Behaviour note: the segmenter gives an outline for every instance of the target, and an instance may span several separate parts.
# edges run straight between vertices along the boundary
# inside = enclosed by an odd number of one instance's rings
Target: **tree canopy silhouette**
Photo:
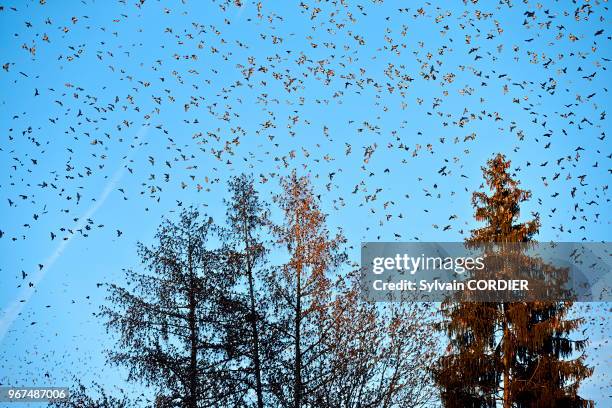
[[[348,265],[341,232],[332,234],[307,177],[300,177],[295,172],[281,182],[281,193],[274,198],[283,219],[277,226],[272,224],[267,204],[260,199],[251,176],[241,175],[230,180],[226,205],[226,222],[224,227],[217,226],[210,217],[193,208],[185,209],[176,220],[163,220],[151,245],[138,244],[139,268],[125,270],[125,284],[109,283],[107,301],[99,315],[105,320],[108,331],[118,336],[118,346],[109,352],[108,363],[127,368],[129,382],[145,385],[142,395],[153,394],[153,401],[147,403],[145,397],[132,401],[126,396],[114,397],[110,390],[96,384],[88,389],[77,381],[70,401],[54,404],[66,408],[122,408],[129,405],[162,408],[246,407],[331,408],[426,407],[434,395],[428,368],[435,354],[435,342],[428,320],[431,315],[430,305],[376,305],[361,298],[354,265]],[[274,251],[275,264],[269,260]]]
[[[156,243],[150,246],[138,244],[138,252],[144,270],[127,270],[128,287],[110,284],[108,297],[109,305],[102,308],[102,316],[107,319],[107,328],[119,334],[119,344],[110,353],[110,363],[128,367],[130,380],[143,381],[157,389],[157,407],[178,406],[192,408],[218,405],[220,401],[231,403],[240,391],[231,374],[235,364],[223,336],[225,327],[231,324],[227,310],[232,307],[231,288],[235,282],[235,276],[227,266],[226,252],[221,249],[210,249],[210,241],[216,228],[211,218],[203,222],[198,211],[191,208],[183,211],[178,222],[164,221],[156,233]]]

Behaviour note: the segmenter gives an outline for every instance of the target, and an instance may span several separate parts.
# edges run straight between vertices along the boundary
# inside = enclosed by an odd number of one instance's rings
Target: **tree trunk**
[[[261,361],[259,358],[259,330],[257,327],[257,314],[255,308],[255,286],[253,276],[253,262],[251,259],[251,237],[249,233],[248,222],[248,217],[243,207],[241,212],[244,235],[244,251],[246,258],[247,276],[249,280],[249,298],[250,302],[249,313],[251,317],[251,336],[253,336],[253,363],[255,370],[255,393],[257,396],[257,408],[263,408],[263,388],[261,384]]]
[[[501,307],[503,307],[503,342],[502,348],[503,352],[503,408],[511,408],[510,389],[510,353],[509,349],[510,341],[509,337],[510,335],[508,326],[507,305],[505,304]]]
[[[197,383],[198,379],[197,360],[197,341],[196,300],[196,293],[195,282],[191,260],[191,255],[189,255],[189,291],[188,295],[189,299],[189,308],[188,319],[190,338],[190,354],[189,377],[189,391],[188,408],[197,408]]]
[[[295,323],[295,361],[294,384],[294,408],[301,408],[302,387],[301,372],[301,351],[300,347],[301,339],[301,269],[301,264],[298,262],[297,275],[296,300]]]
[[[249,285],[250,308],[251,322],[251,328],[253,340],[253,359],[255,372],[256,382],[257,408],[264,408],[263,397],[263,393],[261,375],[261,365],[259,353],[259,336],[257,324],[254,289],[254,283],[252,265],[250,258],[250,250],[248,233],[245,232],[245,251],[247,255],[247,270]]]

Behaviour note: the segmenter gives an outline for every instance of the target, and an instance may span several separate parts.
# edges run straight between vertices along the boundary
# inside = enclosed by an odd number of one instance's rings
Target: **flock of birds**
[[[608,183],[612,155],[607,134],[610,34],[606,1],[560,1],[543,4],[531,0],[488,2],[424,2],[407,7],[402,1],[322,1],[278,2],[231,0],[206,2],[141,0],[108,2],[4,1],[0,1],[0,33],[3,45],[0,78],[2,89],[0,154],[4,168],[0,184],[4,208],[0,228],[1,266],[3,307],[15,303],[19,319],[29,323],[17,330],[3,317],[7,332],[0,335],[5,355],[0,367],[0,384],[41,374],[31,368],[29,357],[14,355],[21,338],[40,320],[27,304],[50,265],[41,259],[13,256],[30,244],[51,253],[74,238],[116,242],[134,234],[125,217],[97,219],[97,210],[110,198],[118,213],[128,208],[157,225],[158,216],[195,201],[213,207],[223,195],[228,177],[243,172],[252,173],[265,198],[278,191],[278,179],[293,170],[309,175],[332,225],[344,226],[350,243],[369,240],[461,240],[475,227],[469,202],[472,191],[483,188],[480,168],[495,151],[505,153],[512,161],[512,173],[534,194],[523,215],[540,214],[545,239],[565,241],[605,241],[608,237],[610,201]],[[608,306],[586,304],[595,338],[590,353],[608,350]],[[610,396],[609,374],[596,368],[601,395]],[[71,303],[92,305],[90,295],[72,294]],[[53,377],[52,360],[47,356],[46,377]]]

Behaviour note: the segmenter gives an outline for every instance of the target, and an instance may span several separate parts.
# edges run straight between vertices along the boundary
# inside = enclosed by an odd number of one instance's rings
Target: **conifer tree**
[[[291,176],[283,179],[281,184],[283,191],[276,200],[284,216],[284,222],[276,228],[277,243],[288,250],[289,260],[278,270],[273,270],[270,276],[270,282],[274,301],[273,310],[278,319],[276,329],[284,344],[283,350],[278,356],[277,369],[271,372],[269,382],[276,399],[276,406],[299,408],[316,405],[313,399],[320,388],[330,377],[333,373],[325,362],[328,353],[323,340],[328,332],[328,325],[324,314],[330,304],[335,280],[331,279],[330,274],[344,257],[339,246],[343,239],[340,235],[331,236],[325,225],[326,217],[320,210],[307,177],[298,177],[294,171]]]
[[[52,404],[59,408],[123,408],[129,406],[153,406],[157,408],[248,407],[329,408],[428,407],[434,394],[428,368],[434,357],[435,345],[428,320],[432,313],[427,305],[387,304],[383,307],[360,298],[357,272],[343,274],[341,267],[347,259],[341,248],[343,237],[339,234],[332,236],[326,228],[326,215],[321,211],[308,179],[294,174],[282,181],[282,192],[276,199],[284,216],[284,222],[273,230],[280,246],[276,255],[289,257],[280,268],[267,268],[266,228],[270,223],[266,204],[260,200],[251,177],[243,175],[230,179],[225,230],[215,226],[211,219],[192,209],[183,211],[178,221],[165,220],[159,228],[152,246],[139,245],[140,268],[126,271],[126,284],[109,284],[108,303],[101,308],[108,328],[119,334],[119,347],[109,353],[108,363],[127,367],[130,380],[149,386],[153,400],[118,397],[96,383],[88,388],[77,382],[69,400]]]
[[[237,364],[223,335],[232,323],[230,310],[235,307],[231,289],[235,283],[235,276],[227,267],[227,250],[209,248],[216,228],[211,219],[202,218],[197,210],[190,208],[182,212],[177,223],[167,219],[158,229],[155,243],[149,246],[139,243],[138,252],[143,268],[126,271],[127,285],[109,284],[108,305],[103,306],[101,315],[107,319],[107,328],[119,334],[118,348],[109,352],[109,362],[128,368],[128,380],[142,382],[154,388],[157,396],[155,406],[193,408],[228,406],[239,406],[242,389],[232,376]]]
[[[559,302],[551,301],[480,303],[448,300],[442,304],[442,313],[446,320],[441,325],[450,339],[449,347],[434,369],[434,377],[441,390],[442,403],[447,407],[495,407],[501,404],[504,408],[517,407],[588,407],[593,405],[591,401],[582,399],[578,394],[579,383],[592,374],[592,369],[584,364],[584,353],[573,359],[574,352],[582,352],[587,340],[572,340],[569,335],[579,327],[583,319],[569,319],[567,315],[572,305],[569,301]],[[522,189],[509,172],[510,162],[499,153],[483,167],[484,178],[491,193],[475,192],[472,199],[476,220],[486,224],[481,228],[473,230],[466,244],[473,245],[492,243],[523,243],[532,241],[541,226],[537,213],[531,221],[519,222],[520,204],[530,198],[530,192]]]

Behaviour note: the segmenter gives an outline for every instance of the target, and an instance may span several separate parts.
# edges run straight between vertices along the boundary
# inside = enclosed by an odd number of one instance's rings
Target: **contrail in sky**
[[[23,285],[22,289],[16,298],[4,309],[0,318],[0,344],[1,344],[8,330],[17,318],[35,292],[41,280],[44,278],[48,271],[62,254],[75,235],[71,234],[66,240],[62,240],[55,250],[43,263],[43,267],[34,274],[31,279],[32,286],[28,285]],[[142,126],[137,133],[134,140],[138,142],[137,147],[128,154],[113,175],[98,198],[75,223],[72,229],[74,231],[83,228],[86,224],[88,219],[94,215],[105,202],[108,197],[125,173],[126,166],[129,162],[132,156],[143,144],[141,138],[144,139],[149,129],[148,126]]]

